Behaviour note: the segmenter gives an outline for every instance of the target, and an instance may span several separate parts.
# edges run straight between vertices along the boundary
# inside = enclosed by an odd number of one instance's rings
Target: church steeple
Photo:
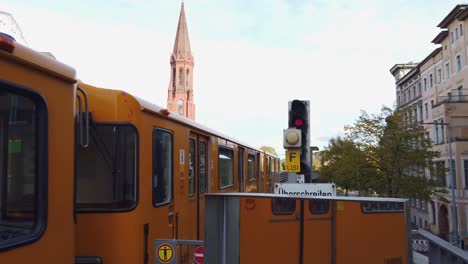
[[[178,25],[176,35],[175,41],[174,43],[173,54],[180,54],[185,57],[187,58],[191,57],[191,51],[189,38],[187,25],[185,13],[184,8],[184,3],[182,2],[181,8]]]
[[[184,7],[182,2],[173,51],[170,58],[171,70],[171,76],[168,91],[167,107],[169,111],[175,112],[185,116],[193,120],[195,119],[195,106],[193,102],[193,71],[194,61],[191,52],[188,30]]]

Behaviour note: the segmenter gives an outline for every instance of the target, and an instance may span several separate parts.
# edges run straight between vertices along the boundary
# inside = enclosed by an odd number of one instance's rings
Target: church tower
[[[195,106],[193,102],[193,72],[194,60],[191,51],[187,25],[184,8],[184,4],[182,3],[176,35],[174,45],[173,52],[170,57],[171,73],[170,81],[168,90],[167,109],[170,111],[178,113],[195,121]]]

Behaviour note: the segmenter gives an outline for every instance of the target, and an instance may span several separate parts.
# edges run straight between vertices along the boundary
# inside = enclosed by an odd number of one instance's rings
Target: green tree
[[[369,181],[376,173],[375,169],[366,158],[365,153],[351,140],[338,137],[330,140],[328,147],[322,152],[322,156],[320,170],[320,180],[326,182],[330,181],[334,182],[343,189],[348,196],[348,190],[357,190],[360,195],[369,195],[371,191]]]
[[[268,153],[273,155],[278,156],[277,152],[276,151],[273,147],[269,146],[264,146],[260,147],[260,149]]]
[[[445,173],[443,169],[432,169],[431,177],[427,178],[423,175],[425,168],[432,168],[432,159],[438,157],[439,153],[431,150],[431,141],[425,137],[425,131],[401,110],[393,110],[384,106],[380,114],[372,115],[363,112],[354,125],[345,127],[346,134],[345,139],[332,139],[325,152],[321,173],[328,177],[334,177],[339,185],[343,187],[361,191],[368,194],[375,193],[380,196],[391,197],[407,197],[423,199],[427,199],[441,191],[439,178]]]

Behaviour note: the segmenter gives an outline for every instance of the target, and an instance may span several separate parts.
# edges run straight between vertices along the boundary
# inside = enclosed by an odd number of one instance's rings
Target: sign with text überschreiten
[[[327,197],[336,196],[336,185],[333,183],[276,183],[275,185],[274,192],[275,194],[296,196],[313,197]]]

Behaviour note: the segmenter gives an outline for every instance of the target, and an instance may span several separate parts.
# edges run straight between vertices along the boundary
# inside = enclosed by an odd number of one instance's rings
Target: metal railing
[[[431,233],[423,230],[419,230],[416,232],[424,238],[428,240],[428,255],[429,263],[434,264],[468,264],[468,253],[462,249],[455,246]]]

